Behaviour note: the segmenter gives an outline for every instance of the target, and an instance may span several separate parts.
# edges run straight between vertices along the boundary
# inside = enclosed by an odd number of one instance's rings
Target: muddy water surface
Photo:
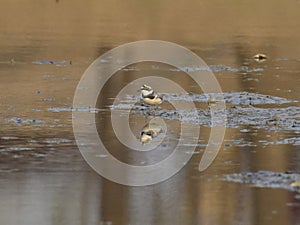
[[[257,1],[245,2],[217,0],[209,1],[154,1],[150,2],[132,1],[63,1],[14,1],[2,0],[0,10],[0,213],[0,224],[67,224],[137,224],[296,224],[300,224],[300,201],[297,187],[290,185],[299,179],[300,165],[300,78],[300,2],[296,0],[284,1]],[[72,103],[75,89],[84,71],[98,56],[119,45],[129,42],[143,39],[153,39],[171,41],[189,48],[203,59],[214,73],[222,88],[227,106],[227,127],[225,139],[217,158],[207,171],[200,173],[197,168],[208,140],[211,123],[207,97],[181,70],[203,70],[192,65],[188,68],[176,68],[153,62],[135,64],[118,72],[103,89],[97,107],[102,110],[95,114],[100,135],[117,159],[142,165],[159,160],[155,154],[146,159],[140,156],[133,157],[128,155],[125,148],[117,142],[110,124],[110,110],[126,110],[138,96],[125,96],[123,105],[111,106],[117,91],[133,80],[142,76],[162,76],[171,78],[189,92],[188,98],[178,93],[165,93],[165,98],[180,101],[194,100],[199,113],[198,120],[191,120],[201,126],[200,136],[194,153],[187,148],[185,154],[193,154],[192,159],[179,173],[163,183],[145,187],[125,187],[102,178],[89,167],[82,157],[75,142],[72,127]],[[175,110],[167,104],[155,110],[145,110],[135,103],[130,115],[130,123],[132,130],[138,137],[140,130],[151,117],[158,116],[165,120],[170,131],[162,148],[164,158],[178,141],[181,118]],[[268,58],[263,62],[256,62],[252,57],[258,53],[265,53]],[[219,99],[218,95],[212,94],[213,98]]]

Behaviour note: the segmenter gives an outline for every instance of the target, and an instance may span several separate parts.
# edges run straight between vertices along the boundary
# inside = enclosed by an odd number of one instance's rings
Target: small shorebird
[[[259,54],[254,55],[253,57],[255,61],[259,62],[263,62],[267,60],[267,56],[264,54],[259,53]]]
[[[159,105],[163,102],[163,98],[158,93],[154,92],[154,91],[150,86],[144,85],[139,89],[141,90],[142,98],[143,102],[149,105]]]

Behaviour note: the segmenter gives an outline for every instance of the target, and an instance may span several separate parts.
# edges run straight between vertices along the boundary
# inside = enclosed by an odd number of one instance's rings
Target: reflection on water
[[[221,181],[227,173],[240,176],[241,172],[269,171],[271,175],[275,172],[300,172],[299,136],[299,90],[300,52],[299,46],[300,34],[300,5],[298,1],[273,1],[225,2],[220,0],[206,1],[170,1],[148,2],[134,1],[130,2],[80,1],[46,1],[39,5],[34,1],[13,1],[3,0],[0,9],[0,182],[0,224],[156,224],[299,224],[300,207],[299,194],[283,188],[260,188],[245,184]],[[79,110],[88,113],[95,113],[99,130],[105,128],[106,132],[99,132],[106,144],[112,146],[111,154],[123,161],[144,165],[158,160],[155,154],[144,157],[129,155],[123,145],[116,141],[110,122],[110,110],[123,110],[134,101],[136,96],[126,96],[125,101],[115,109],[111,106],[119,90],[134,79],[142,75],[170,77],[188,91],[200,112],[199,123],[201,127],[199,139],[194,153],[187,145],[186,154],[193,154],[192,159],[177,175],[162,183],[144,187],[128,187],[116,184],[100,177],[84,161],[75,143],[72,128],[72,110]],[[215,95],[205,96],[194,83],[183,71],[203,70],[192,65],[188,68],[174,68],[151,62],[131,65],[118,72],[103,89],[96,108],[72,109],[73,94],[82,74],[92,61],[101,54],[123,43],[146,39],[154,39],[172,41],[189,48],[203,58],[215,74],[224,92],[228,115],[228,127],[222,149],[211,167],[201,174],[197,169],[210,133],[208,97],[218,99]],[[138,140],[145,125],[155,114],[166,120],[168,130],[166,142],[161,145],[161,157],[166,157],[178,140],[180,119],[172,107],[159,108],[153,112],[146,109],[141,113],[140,106],[136,103],[130,115],[130,127]],[[184,96],[174,93],[165,97],[177,101],[185,101]],[[252,57],[260,52],[266,54],[267,60],[258,62]]]
[[[164,132],[163,129],[162,125],[159,124],[152,121],[148,122],[150,123],[145,124],[141,131],[140,132],[140,140],[143,145],[149,143],[153,141],[153,139],[157,138],[160,134]]]

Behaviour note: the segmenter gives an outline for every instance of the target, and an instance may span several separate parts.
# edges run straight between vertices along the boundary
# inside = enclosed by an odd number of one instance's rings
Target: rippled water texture
[[[300,152],[300,4],[299,0],[233,1],[212,0],[208,1],[115,1],[90,0],[86,2],[74,0],[32,1],[16,1],[2,0],[0,10],[0,225],[71,224],[106,225],[195,224],[230,225],[234,224],[279,225],[283,224],[290,225],[300,224],[300,196],[299,192]],[[180,172],[166,181],[155,185],[143,187],[129,187],[117,184],[103,178],[93,171],[83,159],[74,140],[71,114],[75,111],[94,114],[99,135],[115,157],[122,161],[143,166],[160,160],[169,155],[179,139],[181,121],[201,125],[198,143],[184,146],[185,154],[192,154],[192,158]],[[205,61],[209,67],[190,66],[178,68],[155,62],[147,62],[130,65],[117,72],[107,83],[101,92],[96,106],[88,108],[73,108],[72,103],[76,87],[83,73],[96,58],[107,51],[124,43],[148,39],[163,40],[177,43],[193,51]],[[110,115],[113,110],[122,113],[130,108],[130,126],[137,139],[151,118],[159,117],[165,120],[168,130],[166,138],[160,146],[161,155],[151,154],[147,156],[129,154],[129,150],[117,141],[110,123]],[[118,105],[113,105],[116,95],[125,85],[142,76],[161,76],[177,82],[188,94],[163,92],[164,99],[182,102],[193,101],[197,108],[197,117],[191,116],[187,110],[177,111],[166,101],[156,109],[142,106],[137,94],[122,96]],[[198,172],[198,165],[208,141],[210,131],[219,121],[211,121],[211,109],[209,99],[221,100],[224,96],[226,110],[216,111],[220,115],[227,115],[226,135],[219,154],[211,166],[203,172]],[[203,71],[213,71],[223,91],[223,96],[213,93],[205,94],[184,72]],[[267,60],[259,62],[252,57],[259,53],[266,54]],[[106,154],[100,154],[95,157],[106,158]]]

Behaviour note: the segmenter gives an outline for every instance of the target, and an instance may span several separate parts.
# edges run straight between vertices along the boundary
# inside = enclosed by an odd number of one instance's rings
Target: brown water
[[[215,70],[215,74],[224,92],[238,93],[242,91],[300,101],[300,2],[296,0],[284,1],[195,1],[99,1],[93,0],[85,2],[75,0],[39,1],[14,1],[2,0],[0,10],[0,200],[0,225],[63,224],[118,224],[229,224],[300,224],[300,202],[297,193],[278,188],[259,188],[244,184],[225,182],[220,179],[226,174],[263,170],[284,172],[289,171],[300,172],[299,132],[299,102],[255,105],[267,111],[271,108],[286,108],[286,118],[291,117],[297,126],[284,125],[280,126],[250,125],[242,121],[234,122],[226,131],[225,142],[217,158],[209,169],[201,174],[197,169],[207,137],[208,126],[202,127],[199,145],[190,162],[176,175],[163,183],[145,187],[125,187],[102,178],[87,165],[80,154],[74,140],[70,109],[76,87],[84,71],[95,59],[106,51],[125,43],[138,40],[153,39],[175,42],[192,50],[201,57]],[[140,72],[122,71],[129,76],[112,82],[111,86],[126,84]],[[165,71],[162,67],[153,69],[152,64],[145,64],[142,71],[148,74],[159,74]],[[196,90],[191,81],[183,77],[175,78],[187,90],[192,92]],[[269,59],[261,64],[253,61],[252,56],[258,53],[266,53]],[[102,99],[113,98],[114,91],[108,87],[103,93]],[[104,141],[109,142],[113,137],[112,132],[103,133]],[[138,126],[143,127],[144,117],[137,115]],[[100,120],[109,116],[109,110],[99,114]],[[169,118],[173,126],[178,126],[178,120]],[[290,107],[296,107],[296,114],[290,115]],[[123,149],[114,148],[116,154]]]

